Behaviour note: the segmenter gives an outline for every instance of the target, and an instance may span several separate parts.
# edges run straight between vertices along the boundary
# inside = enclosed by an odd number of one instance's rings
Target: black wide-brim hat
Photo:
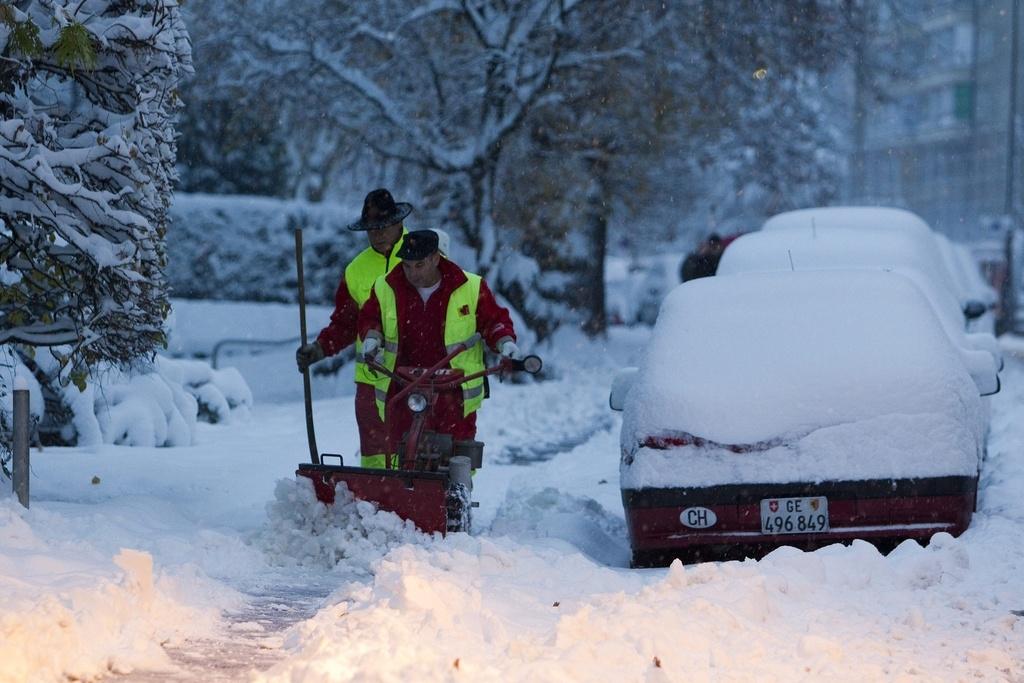
[[[372,191],[366,195],[360,219],[348,225],[347,229],[351,231],[366,231],[379,229],[400,223],[413,211],[413,206],[405,202],[396,203],[388,189],[380,188]]]

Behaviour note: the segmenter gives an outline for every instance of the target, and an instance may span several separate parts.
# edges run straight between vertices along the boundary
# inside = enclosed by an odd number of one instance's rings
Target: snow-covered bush
[[[42,442],[69,445],[94,445],[104,443],[151,447],[192,445],[198,420],[223,422],[238,414],[247,415],[252,403],[252,392],[236,369],[213,370],[206,362],[177,360],[158,357],[151,363],[137,363],[128,369],[104,362],[94,367],[87,382],[81,386],[69,381],[70,369],[61,366],[59,358],[67,349],[39,350],[32,359],[10,347],[0,347],[0,385],[10,386],[16,373],[29,381],[33,416],[40,426],[39,438]],[[10,391],[5,391],[0,399],[0,434],[7,443],[11,409]]]
[[[178,193],[170,210],[171,226],[167,234],[168,263],[166,272],[172,295],[192,299],[293,302],[297,300],[293,229],[303,228],[306,295],[308,303],[332,304],[342,270],[351,258],[367,246],[365,234],[346,231],[345,226],[359,215],[360,207],[246,196],[191,195]]]
[[[158,372],[124,373],[112,368],[102,381],[90,383],[83,392],[73,386],[68,388],[65,395],[78,393],[72,404],[74,411],[74,423],[80,445],[88,445],[102,442],[133,446],[191,446],[198,411],[196,401],[181,385],[172,382]]]
[[[241,412],[246,415],[254,402],[250,388],[238,370],[233,367],[214,369],[207,362],[196,360],[174,360],[158,356],[157,363],[161,375],[182,386],[197,402],[199,419],[211,423],[223,422],[229,420],[234,412]]]

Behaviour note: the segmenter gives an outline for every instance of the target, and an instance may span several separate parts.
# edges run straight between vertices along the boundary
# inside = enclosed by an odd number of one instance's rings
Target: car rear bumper
[[[915,479],[892,479],[811,483],[721,485],[708,487],[624,489],[622,495],[635,565],[663,564],[675,557],[688,561],[742,557],[759,557],[782,545],[811,549],[834,543],[863,539],[887,549],[906,539],[926,541],[938,531],[958,535],[968,527],[975,504],[978,478],[964,475]],[[797,534],[764,534],[761,530],[760,505],[761,499],[824,496],[828,499],[829,531]],[[706,508],[714,513],[717,521],[707,529],[690,529],[681,522],[683,511],[695,507]]]

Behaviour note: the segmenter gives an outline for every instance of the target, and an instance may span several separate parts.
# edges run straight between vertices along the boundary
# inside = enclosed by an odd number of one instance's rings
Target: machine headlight
[[[523,368],[525,372],[532,374],[537,374],[543,367],[542,359],[535,355],[530,355],[523,359]]]
[[[420,413],[426,410],[428,403],[427,399],[424,395],[417,393],[411,393],[407,399],[407,407],[414,413]]]

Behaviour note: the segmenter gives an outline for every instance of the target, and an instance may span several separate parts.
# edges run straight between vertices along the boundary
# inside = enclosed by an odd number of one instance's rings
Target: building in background
[[[875,21],[879,30],[868,50],[886,50],[894,66],[891,77],[871,96],[863,92],[867,76],[862,72],[857,79],[856,116],[847,202],[853,203],[886,204],[909,208],[954,240],[975,243],[1001,238],[1013,219],[1020,225],[1024,203],[1021,120],[1024,109],[1024,68],[1018,67],[1022,55],[1021,0],[922,0],[912,3],[878,3]],[[1014,115],[1017,123],[1015,132],[1009,124]]]

